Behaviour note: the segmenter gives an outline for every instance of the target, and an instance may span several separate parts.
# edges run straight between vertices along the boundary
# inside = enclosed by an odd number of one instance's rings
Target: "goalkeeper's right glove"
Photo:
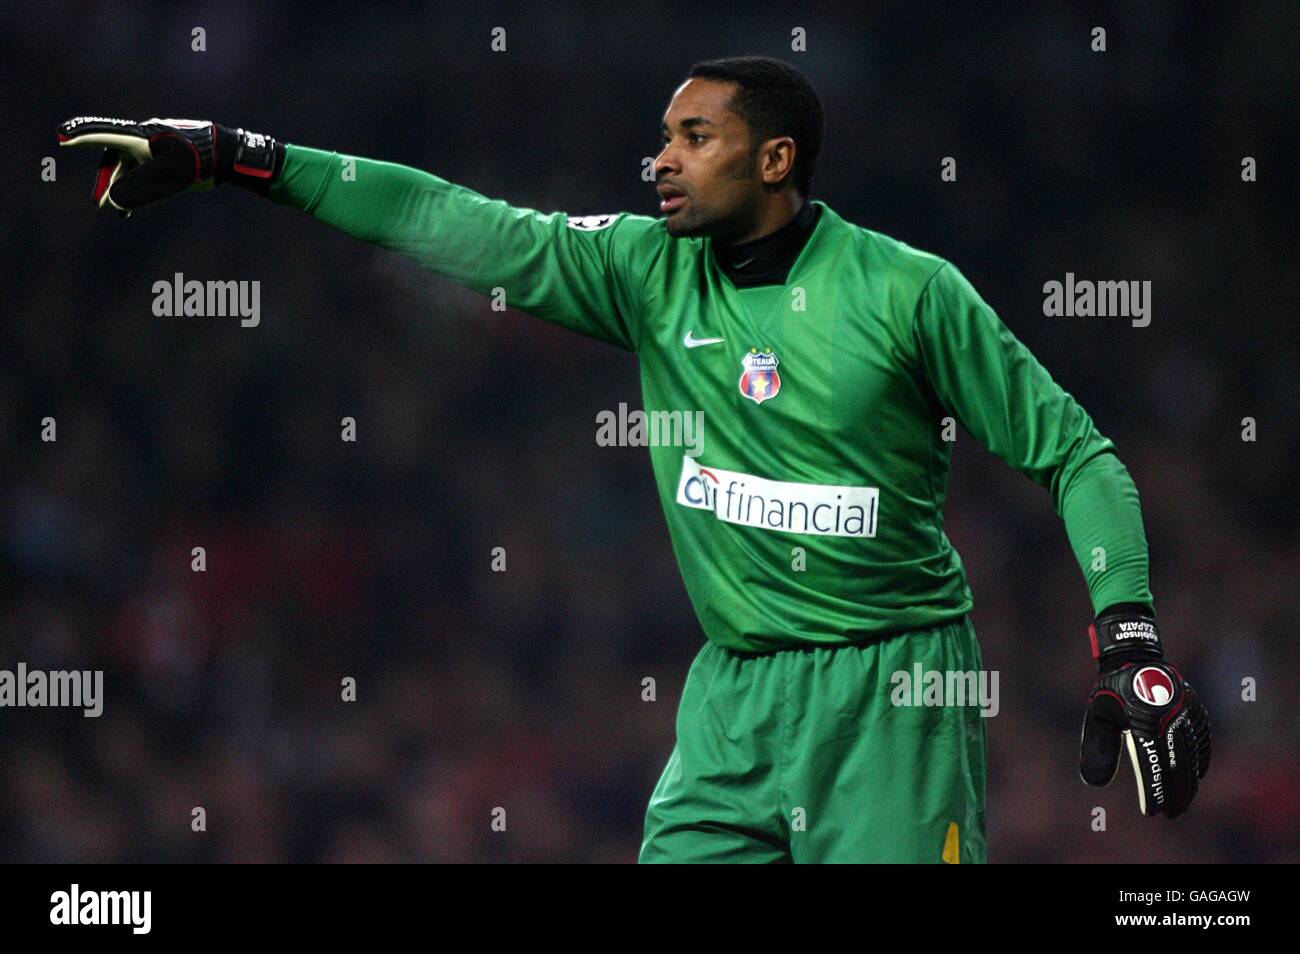
[[[205,189],[226,181],[263,193],[284,164],[284,146],[268,136],[203,121],[152,118],[144,122],[89,116],[70,119],[62,124],[57,135],[61,146],[104,147],[92,195],[98,207],[110,206],[126,217],[136,208],[192,188]]]

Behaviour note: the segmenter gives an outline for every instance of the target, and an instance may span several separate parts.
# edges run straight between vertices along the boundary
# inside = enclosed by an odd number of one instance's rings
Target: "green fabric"
[[[960,863],[985,862],[986,721],[977,705],[895,706],[893,673],[914,671],[980,672],[980,650],[969,617],[942,626],[860,646],[799,648],[760,654],[739,653],[706,642],[688,675],[677,715],[677,743],[654,792],[647,811],[640,862],[940,863],[951,823],[956,823]]]
[[[952,265],[885,235],[848,223],[821,201],[818,222],[783,286],[737,289],[715,264],[708,239],[670,237],[662,219],[625,213],[582,217],[517,208],[417,169],[291,145],[269,196],[363,240],[383,245],[479,292],[504,294],[506,305],[638,354],[645,412],[703,416],[704,438],[697,457],[670,441],[649,448],[661,504],[688,593],[708,639],[721,646],[752,652],[807,645],[851,645],[897,632],[931,627],[969,613],[973,601],[961,560],[944,533],[943,510],[952,445],[943,432],[949,416],[1005,462],[1045,488],[1064,523],[1096,612],[1121,601],[1151,604],[1145,539],[1136,488],[1109,441]],[[778,381],[758,374],[759,392],[742,393],[743,363],[770,349],[777,360]],[[687,348],[687,336],[723,342]],[[521,468],[519,495],[528,497],[527,468]]]

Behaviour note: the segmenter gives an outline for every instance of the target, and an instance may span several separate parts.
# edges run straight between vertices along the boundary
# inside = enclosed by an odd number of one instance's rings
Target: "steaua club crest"
[[[781,387],[781,382],[777,369],[780,361],[770,348],[760,352],[753,347],[742,359],[743,372],[739,381],[739,389],[742,395],[760,404],[764,401],[777,395]]]

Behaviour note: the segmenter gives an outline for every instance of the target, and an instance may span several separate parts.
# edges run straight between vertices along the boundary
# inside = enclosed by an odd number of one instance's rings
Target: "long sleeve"
[[[268,192],[272,201],[295,207],[354,237],[394,250],[484,295],[502,288],[507,306],[634,352],[639,342],[640,282],[645,276],[644,258],[656,254],[663,232],[662,221],[626,213],[572,218],[561,212],[545,214],[492,199],[423,171],[397,164],[288,145],[284,167]]]
[[[1062,516],[1075,557],[1082,569],[1096,613],[1116,602],[1153,603],[1149,589],[1148,554],[1137,489],[1109,439],[1100,435],[1089,416],[1009,330],[955,267],[945,263],[931,278],[918,300],[913,331],[918,359],[926,379],[942,405],[993,454],[1049,491],[1058,516]]]

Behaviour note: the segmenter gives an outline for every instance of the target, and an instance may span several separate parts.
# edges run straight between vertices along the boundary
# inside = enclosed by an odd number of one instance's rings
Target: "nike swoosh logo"
[[[713,344],[725,342],[725,338],[693,338],[693,332],[688,331],[685,336],[683,342],[686,348],[690,349]]]
[[[751,263],[755,259],[752,257],[742,262],[740,262],[733,265],[733,267],[738,269],[746,266]]]

